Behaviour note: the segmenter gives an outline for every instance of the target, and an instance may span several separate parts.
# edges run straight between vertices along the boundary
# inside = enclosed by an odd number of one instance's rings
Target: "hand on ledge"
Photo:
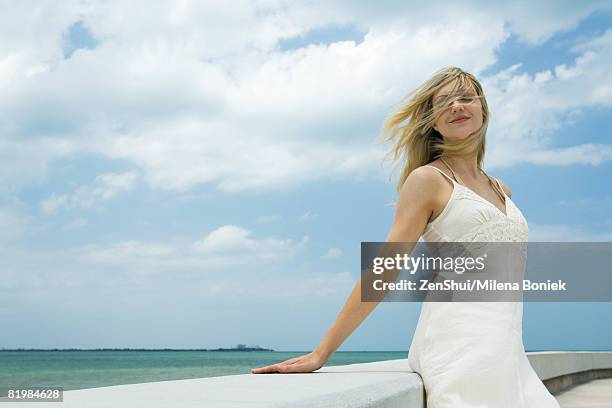
[[[286,360],[280,363],[258,368],[251,369],[251,373],[255,374],[272,373],[306,373],[314,371],[322,367],[325,363],[324,359],[318,354],[312,351],[311,353]]]

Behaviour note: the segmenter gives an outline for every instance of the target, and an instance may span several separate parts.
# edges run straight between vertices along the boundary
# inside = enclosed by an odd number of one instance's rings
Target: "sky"
[[[359,276],[361,241],[384,241],[392,222],[400,166],[384,158],[390,149],[379,136],[383,121],[406,95],[442,67],[454,65],[476,75],[483,84],[491,112],[484,169],[510,186],[512,197],[529,222],[529,241],[557,242],[612,241],[612,149],[609,124],[612,102],[612,5],[607,1],[467,2],[265,1],[235,1],[230,9],[209,1],[69,1],[3,2],[0,25],[0,325],[4,328],[0,348],[212,348],[248,344],[282,350],[311,351],[330,327]],[[527,350],[612,350],[611,303],[525,303],[524,342]],[[421,305],[413,303],[382,303],[339,350],[408,350]]]

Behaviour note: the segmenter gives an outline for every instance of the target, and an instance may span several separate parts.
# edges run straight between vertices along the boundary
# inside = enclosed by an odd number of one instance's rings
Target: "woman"
[[[482,86],[474,76],[456,67],[450,67],[441,70],[414,92],[400,108],[386,120],[383,130],[390,134],[388,140],[394,141],[394,159],[404,156],[407,160],[397,186],[398,196],[394,221],[386,241],[415,243],[422,237],[425,242],[528,242],[527,221],[511,199],[512,194],[506,183],[487,175],[482,169],[489,112]],[[410,366],[423,378],[429,408],[494,407],[532,407],[537,408],[560,407],[537,376],[526,357],[522,340],[522,302],[424,302],[408,356]],[[253,369],[252,373],[271,373],[310,372],[322,367],[333,353],[370,313],[379,302],[361,302],[361,284],[359,280],[336,320],[316,349],[308,354],[265,367]]]

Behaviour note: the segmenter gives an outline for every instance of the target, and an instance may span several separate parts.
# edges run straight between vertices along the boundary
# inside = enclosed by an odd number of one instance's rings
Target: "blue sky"
[[[418,10],[408,9],[403,2],[385,2],[385,7],[364,2],[274,2],[239,3],[228,15],[207,2],[161,3],[152,10],[137,2],[13,5],[2,16],[0,43],[0,255],[0,324],[6,328],[0,347],[176,347],[214,347],[253,343],[280,350],[311,350],[333,322],[358,277],[360,241],[383,241],[391,225],[398,170],[383,160],[388,148],[376,138],[384,119],[403,96],[443,66],[456,65],[476,74],[484,85],[491,110],[485,170],[506,182],[528,221],[531,241],[612,241],[612,147],[607,126],[612,104],[612,9],[604,2],[536,2],[531,9],[474,1],[461,4],[420,6]],[[524,328],[526,349],[609,349],[612,345],[611,305],[607,303],[525,304]],[[343,345],[342,350],[407,350],[418,318],[419,304],[382,304]]]

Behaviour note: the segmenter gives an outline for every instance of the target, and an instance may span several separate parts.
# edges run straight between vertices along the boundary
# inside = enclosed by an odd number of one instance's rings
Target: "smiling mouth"
[[[449,123],[461,123],[469,119],[470,118],[465,117],[463,118],[457,119]]]

